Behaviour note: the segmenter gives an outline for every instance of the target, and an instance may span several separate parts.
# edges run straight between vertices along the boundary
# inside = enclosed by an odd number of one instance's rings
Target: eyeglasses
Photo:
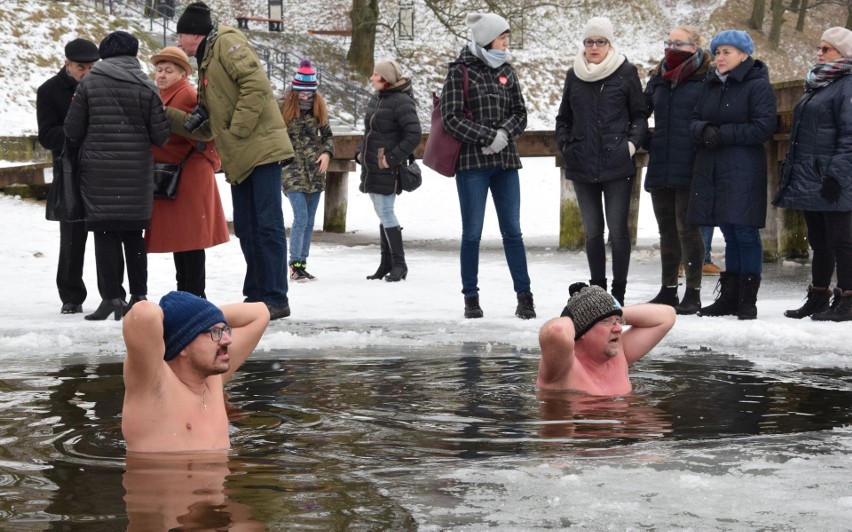
[[[619,316],[612,316],[612,317],[596,322],[595,325],[597,325],[608,328],[612,328],[616,323],[622,326],[626,326],[626,321],[623,317]]]
[[[696,46],[696,43],[692,42],[678,41],[664,40],[663,43],[666,48],[676,48],[680,49],[689,46]]]
[[[826,54],[832,51],[837,50],[833,47],[829,46],[818,46],[820,47],[816,47],[816,52],[819,53]]]
[[[227,324],[221,327],[214,327],[204,331],[210,334],[211,340],[216,343],[220,342],[222,338],[224,333],[226,333],[230,336],[232,330]]]
[[[587,39],[582,42],[586,48],[591,48],[594,46],[601,48],[608,45],[609,41],[605,39],[594,40],[590,39]]]

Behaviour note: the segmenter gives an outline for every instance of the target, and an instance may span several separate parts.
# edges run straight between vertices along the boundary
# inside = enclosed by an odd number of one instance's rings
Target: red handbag
[[[431,117],[430,132],[426,143],[422,160],[425,165],[440,174],[449,177],[455,177],[462,145],[462,141],[456,138],[446,131],[442,123],[440,101],[440,97],[433,91],[433,108]],[[463,92],[463,113],[466,118],[472,120],[473,116],[468,106],[468,67],[461,65],[464,73]]]

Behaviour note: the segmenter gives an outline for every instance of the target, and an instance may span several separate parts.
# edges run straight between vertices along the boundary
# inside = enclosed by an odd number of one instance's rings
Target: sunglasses
[[[821,52],[823,54],[827,54],[828,52],[836,50],[834,47],[828,46],[819,46],[815,48],[817,53]]]
[[[601,48],[609,44],[609,41],[605,39],[594,40],[590,39],[587,39],[582,42],[586,48],[591,48],[594,46]]]

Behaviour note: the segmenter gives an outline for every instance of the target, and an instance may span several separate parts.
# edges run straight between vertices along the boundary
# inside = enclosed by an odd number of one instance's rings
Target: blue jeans
[[[394,213],[394,207],[396,196],[396,194],[382,195],[384,194],[368,193],[373,205],[376,213],[380,220],[380,223],[386,228],[390,228],[399,226],[399,222]]]
[[[276,306],[288,306],[287,265],[287,248],[282,208],[281,180],[282,168],[278,162],[257,166],[244,181],[231,187],[233,208],[234,230],[240,244],[246,263],[246,274],[243,287],[243,294],[247,302],[262,302]]]
[[[725,267],[727,272],[735,274],[748,274],[761,275],[763,262],[763,248],[758,228],[750,226],[729,224],[724,224],[719,226],[725,240]]]
[[[460,171],[455,175],[463,226],[460,252],[461,274],[464,297],[478,296],[478,272],[480,243],[484,220],[487,197],[490,188],[502,237],[504,252],[516,293],[529,292],[530,286],[525,249],[520,226],[520,187],[517,169],[505,169],[497,167],[484,168]]]
[[[585,232],[585,248],[592,281],[606,280],[606,255],[604,233],[604,215],[610,235],[612,251],[612,274],[613,286],[617,283],[626,283],[628,274],[631,249],[631,240],[628,228],[629,210],[633,184],[633,178],[625,178],[596,183],[573,182]]]
[[[316,213],[319,203],[321,192],[308,193],[300,192],[288,192],[286,195],[291,205],[294,214],[290,235],[290,262],[306,262],[310,248]]]
[[[704,243],[705,253],[704,260],[704,264],[708,264],[712,263],[711,252],[712,241],[714,232],[714,226],[701,226],[700,229],[701,235]]]

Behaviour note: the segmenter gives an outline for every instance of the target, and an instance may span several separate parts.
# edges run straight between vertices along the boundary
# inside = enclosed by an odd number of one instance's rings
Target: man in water
[[[673,308],[667,305],[643,304],[621,308],[612,296],[600,287],[574,283],[569,290],[571,296],[560,317],[549,321],[541,328],[539,338],[542,353],[538,373],[537,386],[543,390],[568,390],[584,392],[593,395],[626,395],[632,390],[627,368],[648,353],[668,332],[674,324],[676,315]]]
[[[125,392],[122,414],[122,431],[129,452],[180,452],[229,448],[230,442],[223,386],[251,354],[269,323],[269,312],[263,303],[242,303],[217,307],[206,300],[185,292],[173,291],[163,297],[158,305],[147,301],[140,301],[133,306],[124,319],[123,330],[127,353],[123,369]]]

